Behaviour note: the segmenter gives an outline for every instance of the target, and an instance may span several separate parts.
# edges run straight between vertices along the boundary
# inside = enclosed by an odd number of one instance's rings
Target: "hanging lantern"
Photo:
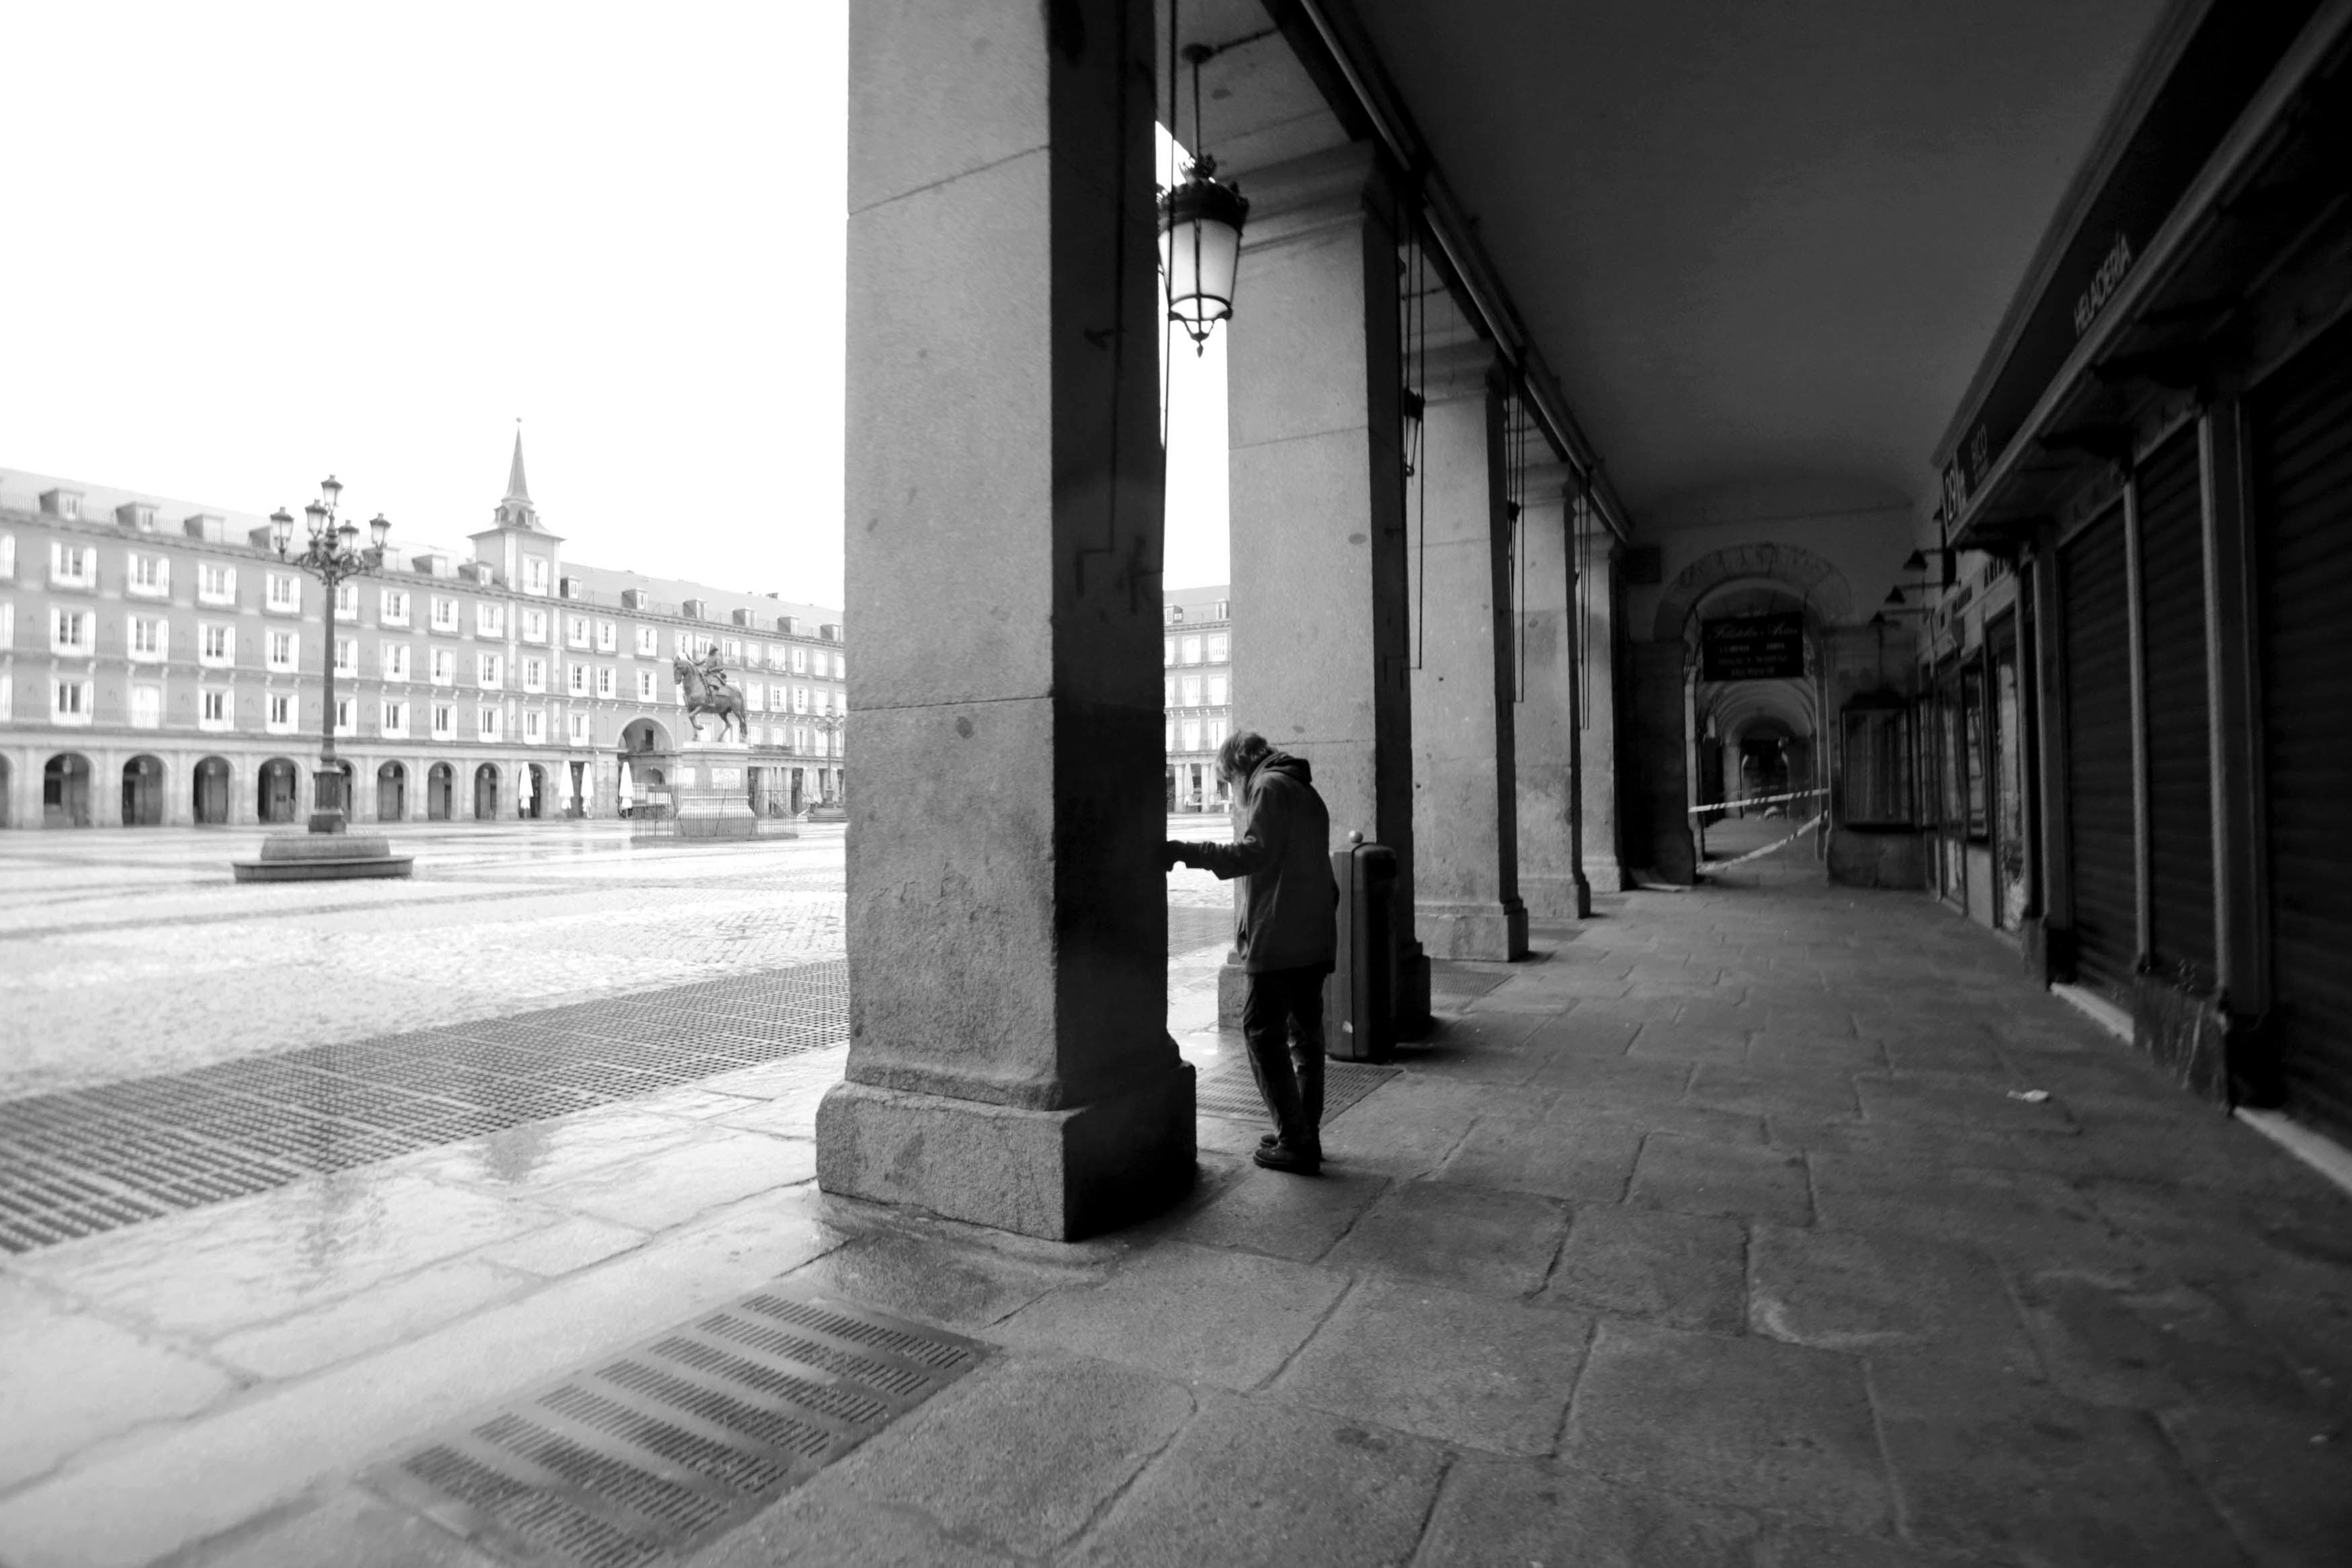
[[[1215,160],[1202,151],[1192,162],[1181,184],[1160,193],[1158,202],[1161,267],[1168,289],[1169,319],[1182,325],[1201,353],[1215,323],[1231,318],[1240,243],[1250,204],[1235,187],[1215,178]],[[1193,71],[1193,134],[1201,139],[1200,68],[1216,50],[1196,43],[1181,51]]]
[[[1194,161],[1184,182],[1159,199],[1161,263],[1168,282],[1170,319],[1182,325],[1202,353],[1215,322],[1230,319],[1241,238],[1250,204],[1232,186],[1214,178],[1214,160],[1204,155]]]

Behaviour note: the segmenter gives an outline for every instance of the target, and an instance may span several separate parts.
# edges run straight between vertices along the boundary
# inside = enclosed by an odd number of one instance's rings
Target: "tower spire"
[[[495,510],[495,527],[537,530],[539,527],[535,506],[529,496],[526,479],[519,418],[506,494]]]

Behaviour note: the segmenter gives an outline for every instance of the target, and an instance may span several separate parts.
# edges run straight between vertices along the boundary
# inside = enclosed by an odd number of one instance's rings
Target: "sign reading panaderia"
[[[1805,673],[1803,615],[1796,612],[1717,619],[1702,623],[1702,678],[1710,681],[1726,681],[1802,677]]]

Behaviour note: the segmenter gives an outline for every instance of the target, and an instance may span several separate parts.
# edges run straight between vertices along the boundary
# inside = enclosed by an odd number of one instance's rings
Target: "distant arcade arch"
[[[1853,618],[1853,591],[1843,573],[1830,560],[1801,547],[1766,542],[1731,547],[1709,553],[1685,568],[1662,594],[1654,620],[1654,639],[1664,643],[1684,639],[1702,602],[1725,587],[1746,581],[1777,586],[1796,595],[1816,624],[1843,622]]]
[[[262,765],[256,778],[257,818],[264,823],[291,822],[299,808],[299,773],[294,763],[286,758],[272,758]]]
[[[161,759],[151,754],[139,754],[123,765],[121,782],[121,821],[124,827],[160,826],[163,820],[164,768]]]

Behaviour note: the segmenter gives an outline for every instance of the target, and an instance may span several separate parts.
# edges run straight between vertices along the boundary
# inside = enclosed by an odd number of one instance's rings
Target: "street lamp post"
[[[336,517],[341,485],[331,475],[320,483],[321,497],[305,507],[309,538],[306,549],[289,557],[294,518],[282,507],[270,517],[270,543],[278,557],[320,580],[326,589],[324,659],[325,675],[320,780],[330,780],[308,822],[311,833],[334,834],[346,831],[349,808],[336,756],[336,694],[335,682],[337,590],[342,580],[380,570],[391,525],[380,511],[368,524],[369,545],[360,546],[361,528],[356,522]]]

